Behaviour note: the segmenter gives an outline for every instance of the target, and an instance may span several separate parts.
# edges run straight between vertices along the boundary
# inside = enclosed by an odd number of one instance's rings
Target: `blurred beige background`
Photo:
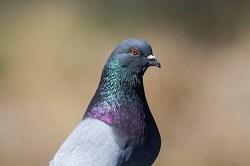
[[[163,1],[101,1],[92,1],[0,1],[0,157],[0,166],[7,166],[23,165],[28,166],[40,166],[47,165],[61,144],[80,120],[87,106],[97,87],[103,65],[106,59],[117,44],[124,39],[132,37],[139,37],[147,40],[153,48],[154,53],[162,65],[162,69],[150,68],[145,75],[145,87],[148,100],[153,114],[158,124],[162,138],[162,148],[154,166],[246,166],[250,165],[250,25],[250,4],[242,1],[213,0],[209,1],[191,0]]]

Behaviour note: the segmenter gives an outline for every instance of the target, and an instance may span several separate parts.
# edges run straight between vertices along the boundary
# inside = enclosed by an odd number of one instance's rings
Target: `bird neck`
[[[117,70],[113,70],[110,68],[104,68],[101,79],[97,90],[88,107],[84,117],[88,117],[100,120],[109,125],[118,127],[128,133],[139,136],[143,134],[145,129],[145,112],[148,108],[147,102],[145,96],[142,76],[135,74],[130,73],[132,72],[125,71],[125,69],[119,68]]]

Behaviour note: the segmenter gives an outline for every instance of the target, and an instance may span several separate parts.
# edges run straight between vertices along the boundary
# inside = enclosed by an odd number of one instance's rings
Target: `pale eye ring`
[[[138,55],[139,54],[139,50],[136,48],[131,48],[130,53],[133,55]]]

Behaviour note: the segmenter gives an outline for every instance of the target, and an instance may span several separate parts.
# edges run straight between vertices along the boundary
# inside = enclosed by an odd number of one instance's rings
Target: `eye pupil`
[[[131,54],[136,55],[140,52],[135,48],[132,48],[131,50]]]

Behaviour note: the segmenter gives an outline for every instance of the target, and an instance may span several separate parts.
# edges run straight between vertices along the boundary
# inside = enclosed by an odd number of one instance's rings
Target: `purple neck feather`
[[[117,127],[122,130],[126,132],[135,136],[139,136],[143,134],[146,126],[145,121],[145,114],[143,109],[141,108],[135,108],[132,110],[125,109],[119,108],[109,108],[104,109],[103,107],[97,106],[98,107],[94,107],[87,113],[86,117],[97,119],[109,125]]]

